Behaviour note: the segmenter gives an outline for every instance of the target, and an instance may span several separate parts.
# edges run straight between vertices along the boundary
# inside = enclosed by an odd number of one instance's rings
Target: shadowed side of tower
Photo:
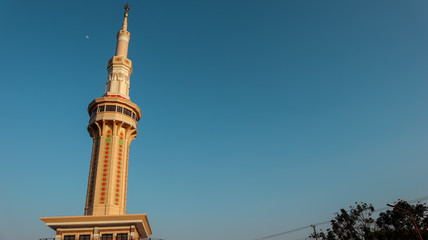
[[[93,140],[84,216],[48,217],[41,218],[47,225],[56,231],[55,240],[71,240],[78,239],[82,240],[97,239],[109,240],[114,239],[120,240],[148,238],[151,234],[151,229],[146,214],[126,214],[126,205],[129,151],[130,145],[137,135],[137,124],[141,117],[141,109],[131,101],[129,96],[130,78],[132,71],[132,62],[127,58],[130,34],[127,30],[127,22],[129,7],[127,3],[125,10],[123,25],[117,36],[116,54],[107,63],[108,77],[105,89],[105,93],[102,97],[94,99],[88,106],[88,111],[90,118],[88,126],[88,131]]]

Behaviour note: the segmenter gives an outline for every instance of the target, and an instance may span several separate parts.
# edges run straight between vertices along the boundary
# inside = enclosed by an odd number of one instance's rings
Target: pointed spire
[[[130,34],[127,30],[127,24],[128,12],[130,9],[130,7],[127,3],[124,7],[125,11],[124,15],[124,19],[123,23],[122,30],[119,31],[117,37],[118,42],[117,40],[116,56],[122,56],[127,57],[129,40],[130,40]]]
[[[124,16],[124,20],[122,30],[127,31],[127,22],[128,12],[131,8],[129,4],[128,6],[128,2],[124,7],[125,11]]]

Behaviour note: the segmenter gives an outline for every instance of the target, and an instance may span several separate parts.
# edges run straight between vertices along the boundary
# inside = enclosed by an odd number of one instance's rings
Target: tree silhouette
[[[311,238],[318,238],[324,240],[408,240],[419,239],[417,231],[414,224],[416,224],[421,233],[423,239],[428,240],[428,217],[426,213],[428,209],[425,204],[418,203],[415,205],[411,205],[403,200],[399,200],[393,209],[381,212],[376,220],[372,217],[375,210],[371,204],[355,202],[356,206],[350,206],[349,211],[342,209],[336,214],[335,218],[331,220],[331,228],[316,235],[311,233]],[[414,223],[412,218],[414,218]]]
[[[418,236],[417,231],[414,224],[416,223],[417,226],[422,235],[423,239],[428,239],[428,219],[425,213],[428,209],[425,205],[419,203],[415,205],[411,205],[405,201],[400,200],[395,205],[394,210],[389,210],[380,213],[378,219],[376,220],[376,224],[379,229],[378,230],[379,239],[419,239]]]

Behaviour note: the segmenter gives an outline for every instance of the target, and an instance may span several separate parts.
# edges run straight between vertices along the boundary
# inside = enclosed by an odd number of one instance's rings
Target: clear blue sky
[[[155,236],[172,240],[215,240],[222,239],[249,240],[330,219],[338,209],[363,201],[382,207],[398,198],[412,199],[428,195],[428,1],[373,0],[294,0],[151,0],[133,0],[128,29],[131,33],[129,58],[134,62],[134,72],[131,78],[131,99],[142,108],[143,116],[139,126],[140,134],[131,146],[128,197],[128,213],[147,213]],[[89,119],[86,108],[93,99],[102,96],[107,77],[106,64],[115,52],[116,34],[122,25],[124,1],[23,1],[0,2],[1,99],[0,170],[0,239],[35,239],[55,236],[38,218],[44,216],[70,216],[83,214],[92,140],[86,130]],[[294,239],[284,236],[276,239]]]

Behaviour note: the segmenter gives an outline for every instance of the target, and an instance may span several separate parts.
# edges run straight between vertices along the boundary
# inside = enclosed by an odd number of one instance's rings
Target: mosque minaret
[[[96,99],[89,104],[88,111],[90,115],[90,119],[88,129],[90,135],[93,139],[93,146],[86,202],[85,211],[85,215],[105,215],[126,214],[126,203],[128,164],[129,149],[131,142],[137,135],[137,123],[141,116],[141,112],[138,106],[130,101],[129,95],[130,81],[130,77],[132,73],[132,62],[127,57],[130,34],[127,30],[128,7],[127,5],[122,29],[117,33],[117,41],[116,54],[109,60],[107,65],[108,73],[108,79],[104,96]]]
[[[142,239],[151,236],[151,229],[146,214],[126,214],[126,205],[129,152],[131,142],[137,135],[137,124],[141,117],[141,110],[135,103],[131,102],[129,95],[130,79],[132,72],[132,61],[127,58],[130,34],[127,30],[129,7],[126,3],[122,28],[117,34],[117,40],[116,53],[107,63],[108,76],[105,88],[105,93],[102,97],[94,99],[88,106],[88,111],[90,116],[88,131],[93,140],[92,152],[86,198],[84,216],[54,217],[44,217],[40,219],[57,232],[54,240],[87,240],[91,239],[112,240]]]

